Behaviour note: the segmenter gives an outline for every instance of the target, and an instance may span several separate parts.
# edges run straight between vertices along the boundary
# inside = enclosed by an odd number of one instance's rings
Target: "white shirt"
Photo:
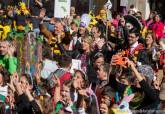
[[[69,46],[69,50],[73,50],[73,44],[75,46],[78,40],[79,41],[80,41],[81,44],[81,37],[77,38],[78,37],[73,37],[73,38],[70,42]]]
[[[6,97],[8,94],[8,86],[3,86],[5,87],[0,87],[0,95],[2,95]]]
[[[78,39],[77,37],[73,37],[73,38],[70,42],[69,46],[69,50],[73,50],[73,44],[75,46]]]
[[[130,46],[130,54],[132,54],[134,50],[138,45],[138,42],[134,43],[134,44]]]

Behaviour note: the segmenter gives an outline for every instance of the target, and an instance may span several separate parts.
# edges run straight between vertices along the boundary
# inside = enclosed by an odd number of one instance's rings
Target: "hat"
[[[87,28],[88,27],[91,20],[91,18],[89,14],[84,14],[81,16],[81,20],[80,27],[84,27]]]
[[[145,65],[141,65],[137,67],[137,70],[146,77],[150,78],[152,81],[154,77],[154,72],[151,66]]]
[[[135,16],[131,15],[128,15],[124,16],[124,18],[125,19],[127,23],[131,23],[135,28],[136,26],[137,31],[140,32],[142,28],[142,24]]]
[[[151,66],[145,65],[139,65],[137,68],[138,72],[142,74],[143,74],[143,76],[147,77],[148,81],[148,82],[150,85],[152,81],[154,78],[154,72]]]
[[[160,90],[159,96],[160,100],[165,100],[165,83],[162,83]]]

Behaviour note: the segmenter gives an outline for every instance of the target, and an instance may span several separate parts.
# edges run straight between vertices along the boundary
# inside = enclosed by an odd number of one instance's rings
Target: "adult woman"
[[[147,29],[152,29],[152,28],[154,21],[153,19],[157,13],[158,12],[151,12],[148,19],[146,21],[146,25]]]
[[[70,56],[74,59],[77,59],[81,61],[81,69],[85,72],[87,73],[88,77],[93,77],[90,75],[92,75],[90,71],[91,71],[91,66],[92,68],[91,63],[91,59],[93,55],[92,54],[92,45],[91,45],[93,42],[92,38],[90,36],[86,36],[82,38],[82,44],[81,49],[76,49],[72,51],[68,51],[64,49],[63,45],[59,43],[59,48],[64,55]],[[90,81],[93,80],[89,78]]]
[[[79,70],[75,70],[74,76],[73,77],[73,81],[72,79],[73,83],[73,88],[78,90],[79,89],[86,89],[87,88],[89,84],[88,83],[88,79],[86,75],[83,71]]]
[[[157,51],[156,45],[157,47],[155,40],[155,34],[153,32],[149,32],[146,34],[145,41],[147,52],[148,57],[151,64],[152,68],[156,68],[156,49]]]
[[[161,19],[159,15],[157,15],[159,14],[155,15],[154,19],[154,23],[152,29],[154,32],[156,36],[156,40],[160,40],[164,35],[163,31],[164,33],[164,25],[161,21]]]
[[[7,84],[8,83],[10,82],[10,79],[8,71],[1,66],[0,71],[0,100],[3,104],[5,101],[5,99],[7,96],[8,89]]]
[[[93,57],[93,64],[94,62],[93,66],[94,68],[98,68],[100,65],[105,63],[105,59],[103,53],[99,52],[97,52]]]
[[[109,41],[112,48],[116,51],[117,51],[122,48],[122,45],[124,42],[123,38],[121,38],[121,32],[120,34],[121,30],[120,32],[119,30],[117,34],[117,29],[115,25],[113,23],[110,28],[110,33],[109,34],[108,41]]]
[[[125,21],[124,17],[121,17],[119,21],[118,28],[118,38],[123,39],[125,44],[126,43],[128,42],[128,29],[126,25],[126,19]],[[127,44],[126,45],[127,47]]]
[[[87,28],[86,28],[84,23],[80,23],[80,26],[78,32],[78,41],[79,39],[80,43],[83,38],[83,36],[84,38],[87,33],[88,35],[88,31]]]

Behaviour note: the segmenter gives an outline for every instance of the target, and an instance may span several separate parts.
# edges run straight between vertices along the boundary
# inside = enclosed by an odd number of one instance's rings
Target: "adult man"
[[[17,65],[17,60],[14,56],[13,58],[14,48],[14,47],[10,45],[11,44],[7,41],[2,41],[4,42],[0,42],[0,65],[2,66],[8,70],[10,74],[12,74],[16,71]]]
[[[50,42],[49,43],[52,48],[54,55],[61,55],[61,53],[56,43],[57,39],[63,41],[61,40],[65,37],[64,28],[63,24],[59,21],[58,20],[55,24],[54,35],[54,37],[52,37]]]
[[[134,28],[129,31],[128,40],[128,48],[126,49],[124,54],[129,58],[135,62],[136,63],[140,65],[143,64],[149,64],[149,60],[145,51],[144,45],[138,42],[139,37],[139,33],[137,32],[136,28]]]
[[[72,22],[71,23],[71,29],[70,27],[71,31],[70,29],[71,32],[70,33],[72,34],[72,38],[69,45],[69,50],[73,50],[77,48],[76,47],[77,44],[79,49],[80,47],[80,43],[81,43],[78,38],[78,24],[74,21]]]
[[[57,40],[61,42],[61,40],[62,42],[65,36],[64,27],[62,23],[58,20],[54,23],[54,34],[47,30],[47,28],[43,25],[45,24],[40,24],[40,30],[42,34],[46,37],[48,43],[51,47],[53,54],[56,60],[57,58],[58,60],[58,58],[61,54],[60,50],[59,49],[57,43],[56,45],[57,41]]]

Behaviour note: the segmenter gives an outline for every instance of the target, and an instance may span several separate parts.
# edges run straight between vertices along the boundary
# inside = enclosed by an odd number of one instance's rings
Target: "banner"
[[[55,0],[54,11],[54,17],[59,18],[63,18],[67,16],[70,16],[70,12],[71,0]]]

